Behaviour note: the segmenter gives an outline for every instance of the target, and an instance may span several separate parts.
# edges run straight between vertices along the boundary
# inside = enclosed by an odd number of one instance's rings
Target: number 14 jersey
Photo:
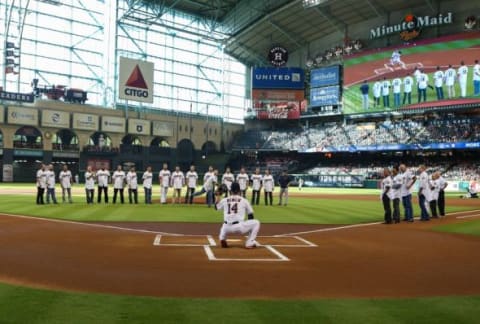
[[[222,199],[216,206],[217,210],[223,210],[224,217],[224,221],[228,223],[239,222],[243,221],[245,217],[245,214],[250,214],[254,212],[249,202],[244,197],[233,195]]]

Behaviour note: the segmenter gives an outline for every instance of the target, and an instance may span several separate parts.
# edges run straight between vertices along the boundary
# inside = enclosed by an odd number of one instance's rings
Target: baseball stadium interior
[[[359,110],[362,105],[358,85],[361,80],[391,79],[411,73],[419,66],[432,70],[437,65],[458,67],[461,60],[473,67],[474,48],[480,34],[475,27],[467,30],[465,19],[470,19],[468,3],[463,4],[459,13],[454,1],[426,2],[419,6],[422,38],[412,40],[396,36],[379,37],[374,33],[389,27],[381,23],[386,13],[390,22],[402,21],[406,6],[403,1],[387,1],[381,5],[348,1],[308,6],[297,1],[279,1],[261,3],[269,13],[269,19],[249,7],[249,1],[228,1],[220,8],[210,8],[202,2],[184,2],[160,5],[149,1],[92,1],[79,6],[58,1],[34,1],[27,6],[20,1],[2,3],[5,40],[3,44],[3,97],[1,140],[2,169],[13,172],[2,181],[31,181],[35,162],[52,162],[58,170],[65,162],[80,177],[88,164],[136,166],[139,171],[150,165],[157,171],[164,162],[187,169],[193,162],[202,174],[210,164],[222,170],[230,164],[237,173],[241,166],[271,168],[276,176],[284,167],[299,177],[328,172],[330,166],[346,169],[356,166],[356,171],[366,178],[372,160],[381,165],[419,156],[428,156],[427,161],[448,160],[448,168],[462,164],[465,159],[477,166],[480,137],[478,96],[470,86],[466,97],[460,97],[459,83],[456,98],[439,100],[428,97],[430,101],[418,107],[415,88],[412,104],[397,106],[387,107],[375,111],[373,93],[369,97],[371,109]],[[119,99],[119,57],[139,58],[155,62],[152,102]],[[424,46],[434,46],[447,41],[454,43],[460,39],[468,56],[410,63],[406,53]],[[261,71],[270,77],[291,67],[301,69],[301,84],[255,81],[257,68],[272,66]],[[288,52],[284,62],[269,62],[269,51],[277,43]],[[373,71],[357,71],[363,67],[354,60],[371,61],[373,55],[382,64]],[[391,52],[403,49],[402,66],[388,66]],[[147,132],[132,130],[130,120],[150,121]],[[313,77],[333,68],[336,75],[332,84]],[[314,94],[333,85],[337,92],[316,98]],[[53,17],[64,29],[52,30],[45,22]],[[93,126],[75,125],[82,118],[94,118]],[[60,40],[69,40],[71,47],[51,40],[53,35]],[[454,21],[450,16],[440,19],[437,14],[456,12]],[[315,21],[315,27],[300,23],[300,18]],[[67,19],[65,11],[86,19]],[[341,39],[337,36],[339,29],[346,31]],[[202,9],[208,13],[196,21]],[[51,36],[47,38],[34,38],[39,34]],[[431,57],[445,55],[432,51]],[[119,23],[110,22],[116,14]],[[271,41],[264,35],[276,35]],[[364,23],[365,17],[370,17],[368,25]]]
[[[286,176],[287,198],[289,185],[302,200],[310,191],[321,194],[352,189],[373,192],[379,209],[378,194],[384,188],[385,172],[406,165],[418,179],[424,166],[429,177],[438,172],[448,184],[447,196],[468,201],[470,210],[479,210],[478,197],[480,187],[480,2],[464,0],[123,0],[0,0],[0,186],[34,186],[40,164],[52,165],[55,176],[67,166],[73,176],[72,185],[79,189],[78,205],[83,204],[88,175],[102,168],[135,172],[140,180],[150,166],[153,174],[153,186],[163,187],[159,173],[166,164],[172,174],[177,166],[185,174],[194,165],[199,178],[190,194],[190,204],[200,187],[203,194],[213,167],[220,178],[228,167],[236,177],[243,168],[247,174],[247,205],[250,200],[256,170],[273,177],[273,187],[285,188],[281,179]],[[210,261],[223,260],[214,247],[228,246],[226,236],[216,243],[209,235],[207,243],[198,243],[194,237],[185,246],[201,246]],[[254,237],[260,229],[258,218],[247,207],[250,222],[255,221],[255,235],[251,231],[246,248],[256,247]],[[169,238],[175,247],[178,239],[158,236],[152,245],[158,247]],[[154,189],[153,200],[160,211],[165,202]],[[146,236],[163,227],[139,227]],[[274,254],[282,261],[290,260],[272,249],[272,244],[265,253]],[[303,226],[289,236],[303,240]],[[149,288],[131,294],[156,296]],[[232,194],[230,185],[216,196]],[[242,298],[264,298],[263,295],[245,294]],[[240,223],[224,219],[225,228]],[[422,186],[418,182],[407,190],[417,191]],[[215,201],[207,195],[206,203],[209,207]],[[471,290],[480,287],[477,279]],[[195,222],[193,217],[179,222]],[[0,238],[3,225],[0,214]],[[133,221],[125,217],[118,222]],[[289,209],[295,196],[290,196]],[[256,260],[265,261],[261,254]]]

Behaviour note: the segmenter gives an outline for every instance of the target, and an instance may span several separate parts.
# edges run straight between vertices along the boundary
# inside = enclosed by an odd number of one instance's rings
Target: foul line
[[[149,230],[128,228],[129,227],[123,227],[111,225],[92,224],[92,223],[81,222],[65,220],[45,218],[31,216],[10,214],[4,213],[0,213],[0,217],[5,216],[14,218],[18,218],[48,222],[78,225],[97,228],[109,229],[125,231],[141,233],[154,234],[160,234],[174,236],[183,236],[183,234],[175,234],[163,232]]]
[[[457,215],[456,219],[464,219],[468,218],[479,217],[480,215],[480,214],[476,214],[474,215],[458,216]]]

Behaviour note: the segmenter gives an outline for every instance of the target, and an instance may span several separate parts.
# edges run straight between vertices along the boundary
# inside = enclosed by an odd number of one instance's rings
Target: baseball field
[[[154,187],[154,205],[138,204],[84,204],[83,187],[74,188],[74,204],[46,205],[39,206],[34,203],[35,189],[32,185],[1,184],[0,192],[0,323],[318,323],[477,323],[480,316],[480,257],[480,201],[473,199],[460,199],[458,194],[449,194],[447,201],[447,218],[388,225],[381,224],[383,214],[378,191],[370,189],[292,189],[288,206],[255,206],[255,217],[262,222],[257,250],[244,250],[242,237],[231,237],[229,249],[219,249],[217,236],[223,216],[202,204],[204,197],[200,197],[193,206],[158,204],[159,189]],[[417,202],[414,197],[415,212],[418,216]]]
[[[450,63],[457,70],[462,60],[469,66],[469,72],[467,84],[467,97],[473,98],[473,76],[472,67],[476,59],[480,60],[480,42],[479,33],[466,33],[452,37],[440,38],[432,43],[410,45],[400,49],[402,53],[402,60],[406,65],[402,67],[398,66],[392,67],[388,65],[394,48],[373,51],[350,58],[344,59],[344,75],[343,112],[349,114],[365,112],[362,106],[362,99],[360,87],[365,79],[368,83],[370,88],[369,97],[369,112],[385,110],[381,97],[380,107],[374,107],[373,94],[372,90],[374,82],[378,80],[382,81],[384,77],[391,81],[398,77],[402,79],[413,72],[416,66],[422,69],[429,75],[429,85],[434,86],[433,74],[439,65],[444,72]],[[435,90],[428,88],[427,93],[427,102],[433,102],[437,101]],[[416,104],[418,93],[415,85],[412,92],[412,104]],[[456,81],[455,86],[456,99],[460,97],[460,86]],[[393,92],[390,90],[390,110],[395,109],[393,102]],[[444,85],[444,97],[447,98],[447,90]],[[402,88],[402,101],[403,99],[403,86]]]

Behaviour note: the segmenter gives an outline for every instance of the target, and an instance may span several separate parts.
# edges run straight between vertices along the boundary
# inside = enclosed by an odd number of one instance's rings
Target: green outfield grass
[[[129,324],[138,323],[212,323],[217,324],[250,323],[309,323],[427,323],[477,323],[480,316],[480,297],[447,297],[410,299],[354,300],[250,300],[188,299],[163,299],[157,298],[70,293],[39,290],[0,284],[1,304],[0,302],[1,323],[46,323],[50,324],[61,323],[98,324],[121,323]]]
[[[402,49],[402,56],[406,56],[411,54],[453,50],[469,48],[480,44],[480,39],[469,39],[465,40],[457,40],[449,42],[430,44]],[[343,108],[343,112],[347,114],[362,113],[366,112],[363,108],[362,103],[362,99],[360,89],[361,84],[349,87],[345,87],[343,95],[344,104]],[[348,73],[348,68],[363,63],[381,60],[385,62],[389,62],[393,50],[388,50],[344,60],[345,73]],[[386,110],[383,106],[383,97],[380,98],[380,106],[375,108],[373,98],[372,89],[374,81],[370,79],[369,83],[370,87],[370,101],[369,106],[370,108],[367,112],[377,112]],[[467,84],[467,95],[473,95],[473,74],[470,69]],[[427,88],[427,102],[433,101],[437,101],[435,89]],[[418,94],[415,85],[412,94],[412,104],[417,103]],[[395,110],[393,98],[393,92],[390,90],[390,110]],[[452,58],[452,65],[459,65],[461,58]],[[458,82],[456,82],[456,97],[460,97],[460,88]],[[433,73],[429,73],[429,84],[433,86]],[[447,90],[444,85],[444,96],[447,97]],[[470,67],[474,62],[466,62]],[[403,91],[401,95],[401,100],[403,100]],[[383,78],[380,74],[377,78]]]
[[[443,225],[441,226],[435,227],[435,230],[445,232],[473,235],[480,236],[480,219],[475,219],[477,220],[474,220],[462,223],[454,224]]]
[[[207,222],[216,223],[221,221],[222,217],[221,213],[202,204],[186,205],[158,204],[158,193],[154,198],[155,204],[149,205],[142,204],[143,196],[138,197],[140,201],[139,205],[123,204],[100,204],[86,205],[81,189],[74,197],[74,204],[69,204],[47,205],[39,206],[34,203],[35,193],[18,195],[6,194],[0,195],[0,213],[6,213],[50,218],[80,221],[141,221],[164,222]],[[275,205],[278,200],[274,197],[274,206],[265,206],[262,199],[260,206],[254,206],[256,218],[265,223],[291,223],[314,224],[351,224],[380,221],[383,217],[383,211],[381,203],[377,198],[378,190],[348,189],[331,191],[332,199],[305,198],[291,196],[287,207]],[[372,195],[373,200],[342,200],[332,196],[350,195],[354,192],[360,194],[368,194]],[[446,208],[448,213],[472,209],[472,207],[464,206]],[[312,196],[316,192],[325,192],[325,190],[315,191],[312,187],[309,191]],[[415,205],[415,213],[419,215],[419,208]],[[302,188],[302,193],[306,192]]]

